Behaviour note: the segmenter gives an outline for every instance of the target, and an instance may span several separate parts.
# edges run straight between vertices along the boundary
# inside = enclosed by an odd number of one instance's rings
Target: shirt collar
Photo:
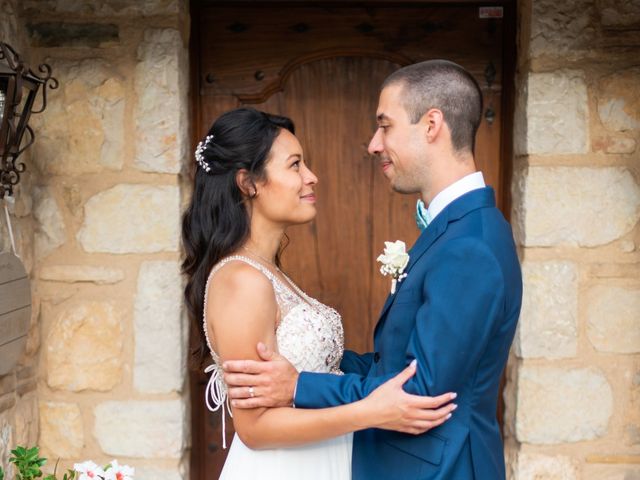
[[[429,205],[427,210],[429,215],[430,220],[432,220],[453,201],[470,191],[486,187],[482,172],[479,171],[468,175],[457,181],[437,194]]]

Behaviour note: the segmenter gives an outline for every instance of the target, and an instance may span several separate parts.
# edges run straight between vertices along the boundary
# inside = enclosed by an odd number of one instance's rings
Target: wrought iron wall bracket
[[[31,113],[41,113],[45,110],[47,103],[47,88],[53,89],[58,88],[58,81],[52,76],[51,67],[45,63],[38,66],[39,74],[34,73],[15,50],[8,43],[0,42],[0,159],[1,163],[0,178],[0,199],[7,195],[13,195],[15,186],[20,182],[20,174],[26,170],[25,164],[18,161],[18,157],[34,142],[35,138],[34,132],[28,124]],[[40,105],[36,107],[35,103],[40,94]],[[29,134],[25,140],[25,133]]]

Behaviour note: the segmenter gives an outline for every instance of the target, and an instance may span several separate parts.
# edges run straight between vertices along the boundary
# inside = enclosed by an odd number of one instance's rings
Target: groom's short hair
[[[393,84],[403,84],[402,95],[403,105],[409,116],[411,123],[416,124],[430,108],[436,108],[442,111],[445,121],[450,129],[453,148],[457,151],[465,151],[474,152],[475,138],[481,119],[483,108],[481,91],[477,82],[469,72],[456,63],[444,60],[428,60],[401,68],[390,75],[382,85],[382,89]]]

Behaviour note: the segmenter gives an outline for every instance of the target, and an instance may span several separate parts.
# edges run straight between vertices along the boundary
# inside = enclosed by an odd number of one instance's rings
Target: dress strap
[[[277,280],[274,274],[261,264],[247,257],[238,255],[234,255],[225,258],[220,261],[214,266],[209,274],[205,287],[203,309],[203,328],[207,344],[214,360],[217,363],[219,359],[212,346],[208,333],[206,319],[209,285],[215,273],[228,263],[235,260],[244,262],[252,266],[263,273],[272,283]]]
[[[260,263],[248,257],[240,255],[234,255],[225,258],[219,262],[212,270],[210,276],[215,272],[231,261],[241,261],[250,265],[263,273],[267,277],[272,281],[277,277],[273,274],[270,270]]]
[[[219,358],[212,346],[208,333],[206,318],[208,294],[210,282],[216,272],[229,262],[236,260],[249,264],[267,276],[272,283],[278,279],[268,269],[259,263],[247,257],[237,255],[224,258],[213,267],[209,275],[205,286],[203,310],[203,329],[206,341],[214,362],[205,369],[205,373],[212,373],[207,385],[205,392],[205,399],[207,407],[212,413],[221,409],[222,419],[222,439],[223,449],[226,449],[226,411],[233,418],[231,407],[230,409],[227,387],[224,381],[222,368],[219,363]]]

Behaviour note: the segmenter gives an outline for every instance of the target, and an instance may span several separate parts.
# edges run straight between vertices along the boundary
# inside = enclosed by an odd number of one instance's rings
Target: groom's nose
[[[370,142],[368,146],[368,150],[369,154],[373,155],[377,155],[381,153],[384,149],[383,147],[381,129],[377,129]]]

